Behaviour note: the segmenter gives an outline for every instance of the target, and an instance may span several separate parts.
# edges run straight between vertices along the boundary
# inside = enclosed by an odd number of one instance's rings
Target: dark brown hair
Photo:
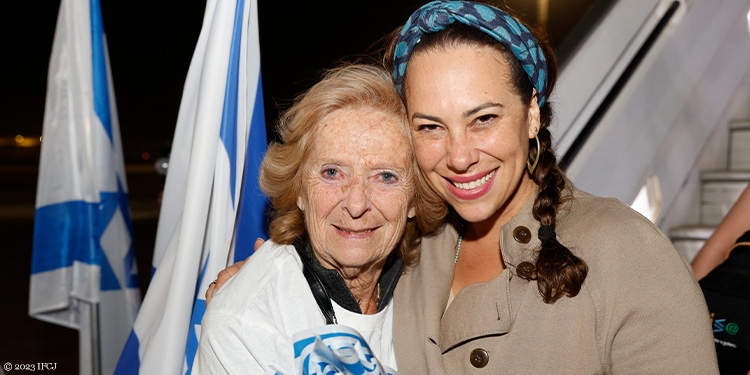
[[[540,238],[542,244],[537,256],[535,267],[518,267],[516,271],[523,278],[537,281],[539,291],[546,303],[553,303],[564,295],[572,297],[578,294],[588,272],[587,264],[575,255],[555,238],[548,239]],[[540,189],[533,206],[533,215],[541,224],[555,228],[558,208],[565,198],[563,192],[567,187],[564,172],[558,167],[555,153],[551,146],[551,134],[549,128],[553,114],[551,102],[547,101],[540,109],[539,150],[534,139],[530,140],[528,160],[533,163],[538,153],[539,159],[537,166],[530,176]],[[533,86],[520,63],[506,47],[487,34],[475,28],[456,23],[439,32],[424,35],[414,49],[412,56],[428,50],[437,50],[462,45],[468,45],[493,48],[501,53],[510,64],[512,89],[527,107],[531,102],[533,91]],[[529,28],[534,33],[546,57],[548,70],[548,87],[547,98],[551,96],[557,76],[557,67],[554,53],[545,36],[537,30]],[[392,70],[393,53],[399,30],[395,30],[386,40],[388,45],[383,56],[383,63]],[[404,84],[403,92],[408,91],[408,86]]]

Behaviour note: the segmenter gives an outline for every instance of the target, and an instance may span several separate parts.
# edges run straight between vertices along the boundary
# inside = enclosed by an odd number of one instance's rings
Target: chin
[[[465,206],[460,209],[454,209],[462,219],[468,222],[475,223],[484,221],[490,218],[496,211],[485,210],[480,208]]]
[[[351,247],[342,253],[339,260],[341,264],[346,266],[353,267],[357,267],[366,265],[376,260],[378,255],[378,251],[372,249]]]

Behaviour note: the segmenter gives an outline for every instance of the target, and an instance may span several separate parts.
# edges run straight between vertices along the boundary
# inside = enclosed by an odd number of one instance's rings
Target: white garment
[[[279,245],[268,240],[227,283],[215,293],[203,317],[198,352],[194,369],[195,374],[263,374],[272,363],[290,372],[295,372],[292,335],[300,331],[325,324],[325,319],[318,306],[302,273],[302,263],[293,245]],[[373,353],[383,365],[396,369],[395,357],[392,342],[392,303],[375,315],[356,314],[342,308],[333,302],[334,309],[339,324],[349,326],[357,330],[368,343]]]

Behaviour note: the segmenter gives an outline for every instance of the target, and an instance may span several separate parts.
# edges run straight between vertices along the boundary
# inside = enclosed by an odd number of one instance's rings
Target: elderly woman
[[[414,218],[416,212],[428,207],[417,200],[417,168],[412,155],[405,123],[405,109],[386,71],[372,66],[350,65],[331,71],[305,94],[300,96],[282,118],[278,130],[283,143],[270,145],[261,167],[260,186],[271,201],[274,213],[270,228],[270,238],[227,285],[216,293],[203,318],[196,372],[201,373],[259,374],[268,371],[295,371],[294,335],[313,327],[335,323],[355,328],[384,367],[396,368],[392,339],[392,294],[403,269],[416,261],[416,248],[421,232]]]

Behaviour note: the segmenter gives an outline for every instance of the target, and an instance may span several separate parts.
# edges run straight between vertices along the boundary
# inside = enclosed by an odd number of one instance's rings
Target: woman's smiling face
[[[367,107],[357,107],[348,109],[339,109],[324,117],[316,127],[309,158],[305,161],[302,179],[302,191],[298,199],[298,206],[304,213],[307,228],[313,250],[323,266],[336,270],[345,277],[382,263],[400,241],[408,218],[413,216],[412,202],[414,194],[414,178],[410,158],[411,150],[401,117]]]
[[[512,88],[509,65],[501,53],[491,48],[464,45],[428,50],[412,56],[407,67],[406,82],[406,100],[414,147],[418,163],[432,188],[468,222],[481,222],[497,215],[510,217],[522,208],[535,186],[526,172],[530,139],[535,137],[535,130],[539,128],[539,109],[534,98],[527,106]]]

